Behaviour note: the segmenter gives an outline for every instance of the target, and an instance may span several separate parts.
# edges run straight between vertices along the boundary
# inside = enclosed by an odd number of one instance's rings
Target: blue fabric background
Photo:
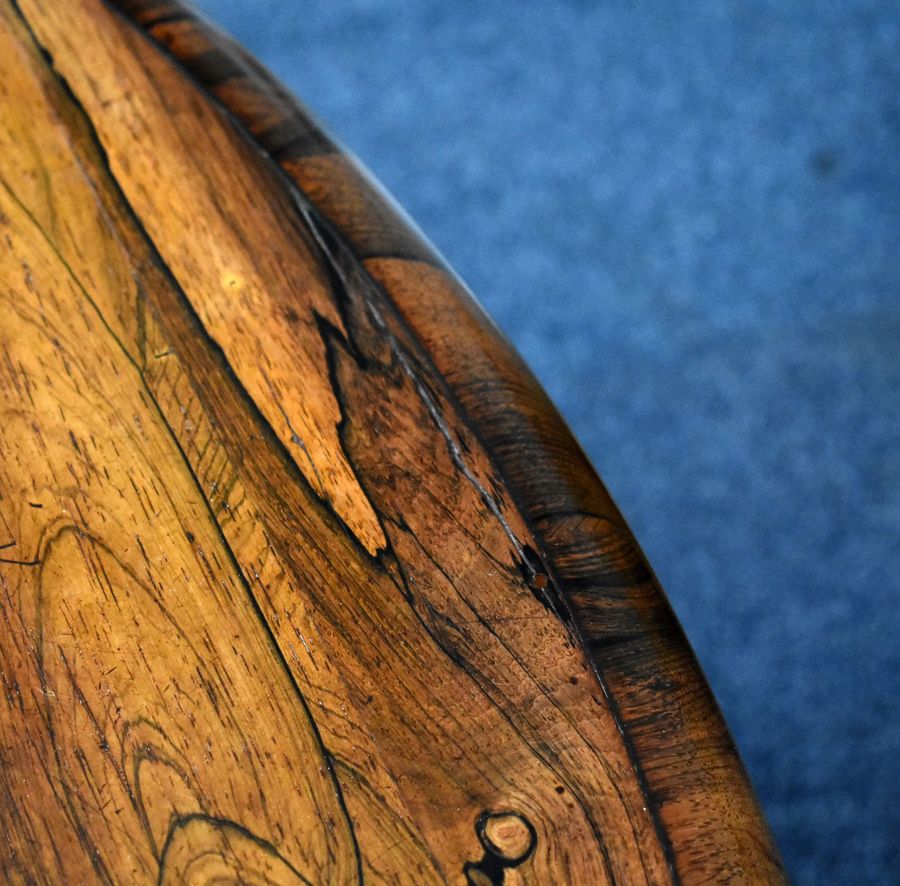
[[[275,71],[381,179],[462,275],[529,362],[563,411],[632,525],[680,615],[737,739],[792,875],[801,883],[899,883],[900,593],[900,7],[895,0],[560,2],[204,0],[200,5]]]

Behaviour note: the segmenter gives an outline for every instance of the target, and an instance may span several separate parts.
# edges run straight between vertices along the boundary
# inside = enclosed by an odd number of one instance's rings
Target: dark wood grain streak
[[[492,883],[778,882],[780,863],[724,724],[664,596],[609,497],[541,389],[462,286],[360,169],[257,62],[175,2],[8,0],[0,5],[0,235],[4,237],[0,378],[5,413],[0,437],[0,606],[6,632],[0,644],[5,707],[0,708],[0,870],[9,882]]]

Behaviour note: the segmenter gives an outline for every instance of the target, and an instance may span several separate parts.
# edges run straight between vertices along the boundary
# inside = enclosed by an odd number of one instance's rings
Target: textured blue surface
[[[688,632],[740,746],[791,872],[799,883],[899,883],[900,639],[900,7],[894,0],[774,2],[525,2],[204,0],[201,6],[273,69],[383,181],[466,280],[531,364],[572,425],[634,528]]]

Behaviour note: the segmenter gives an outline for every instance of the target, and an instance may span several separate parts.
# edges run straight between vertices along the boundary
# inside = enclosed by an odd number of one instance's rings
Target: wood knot
[[[533,853],[537,838],[533,825],[520,813],[513,811],[484,811],[477,820],[475,829],[485,854],[479,862],[469,862],[464,865],[464,872],[468,886],[501,886],[504,881],[505,870],[517,867],[526,861]]]
[[[532,850],[535,839],[534,828],[516,811],[483,815],[479,821],[479,837],[485,849],[512,865],[517,864],[524,860]]]

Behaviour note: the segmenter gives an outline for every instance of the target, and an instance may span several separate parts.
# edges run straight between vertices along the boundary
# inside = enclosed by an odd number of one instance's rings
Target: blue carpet
[[[205,0],[201,6],[271,67],[372,168],[471,286],[530,363],[573,426],[636,532],[686,628],[739,744],[792,875],[800,883],[900,883],[898,772],[900,749],[900,593],[900,6],[893,0],[578,2],[481,2]]]

